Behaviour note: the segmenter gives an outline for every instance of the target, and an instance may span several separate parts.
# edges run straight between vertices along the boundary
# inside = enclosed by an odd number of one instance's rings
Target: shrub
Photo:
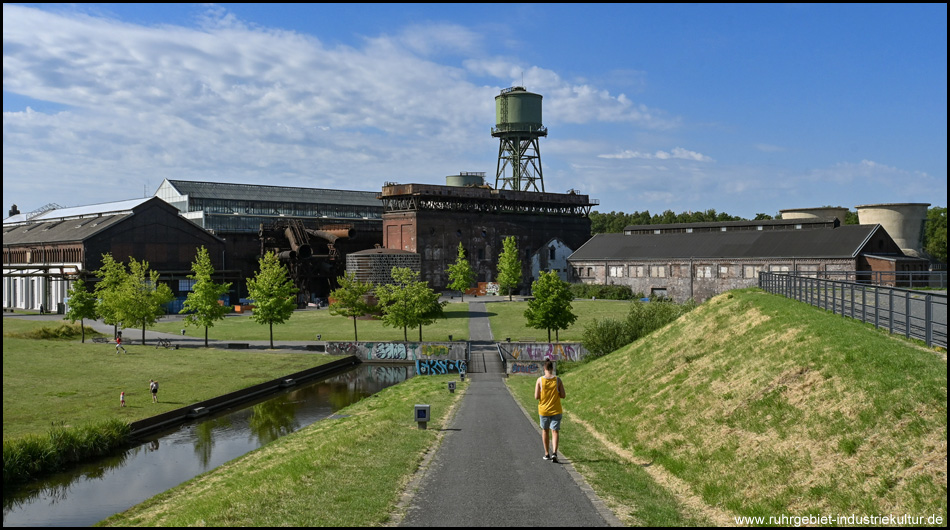
[[[590,354],[584,360],[593,359],[614,351],[668,324],[696,307],[696,303],[691,299],[681,304],[676,304],[670,301],[645,302],[636,302],[632,304],[625,319],[621,321],[609,319],[597,320],[585,328],[582,339],[583,346]]]
[[[92,425],[77,427],[53,426],[47,436],[29,435],[12,440],[3,442],[3,484],[5,491],[8,486],[14,485],[58,471],[69,465],[88,459],[106,455],[129,442],[130,426],[119,420],[114,419]]]
[[[583,284],[572,284],[570,287],[571,294],[576,298],[594,298],[608,300],[629,300],[643,297],[642,293],[633,293],[630,287],[622,285],[605,285]]]
[[[16,338],[50,340],[73,340],[82,336],[82,326],[78,323],[62,323],[56,326],[45,326],[25,332],[12,332],[3,334],[6,336]],[[86,326],[85,328],[87,335],[93,336],[97,334],[93,328]]]

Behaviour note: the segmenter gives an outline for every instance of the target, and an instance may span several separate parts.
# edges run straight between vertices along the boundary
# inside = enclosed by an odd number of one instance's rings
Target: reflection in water
[[[415,375],[413,366],[386,366],[362,364],[347,372],[326,380],[294,388],[247,405],[243,408],[212,416],[197,423],[188,423],[171,432],[155,436],[124,452],[23,487],[15,492],[3,492],[3,526],[88,526],[272,441],[331,415],[338,410]]]

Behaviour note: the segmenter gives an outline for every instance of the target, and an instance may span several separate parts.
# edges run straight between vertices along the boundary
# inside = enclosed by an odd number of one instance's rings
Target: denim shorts
[[[550,429],[555,431],[559,431],[561,421],[562,417],[562,414],[559,414],[551,416],[540,416],[540,425],[542,429]]]

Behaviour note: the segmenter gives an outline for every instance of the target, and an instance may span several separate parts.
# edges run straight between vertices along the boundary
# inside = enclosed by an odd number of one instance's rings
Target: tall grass
[[[3,441],[3,489],[62,470],[71,465],[88,459],[106,455],[128,443],[131,430],[128,424],[115,418],[98,423],[76,427],[53,426],[45,436],[29,435],[16,439]]]

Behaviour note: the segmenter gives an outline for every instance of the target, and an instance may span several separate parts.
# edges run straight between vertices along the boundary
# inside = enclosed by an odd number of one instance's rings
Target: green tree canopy
[[[259,269],[253,278],[247,280],[248,295],[254,302],[254,307],[251,318],[257,323],[269,325],[270,348],[273,348],[273,325],[285,323],[292,315],[296,307],[295,297],[297,290],[290,279],[286,268],[280,263],[276,253],[268,252],[259,261]]]
[[[383,314],[382,318],[384,325],[398,328],[402,327],[404,331],[404,340],[408,341],[408,328],[420,327],[420,342],[422,334],[421,327],[430,324],[443,317],[442,306],[438,301],[439,295],[430,289],[427,282],[419,281],[419,273],[409,268],[393,267],[392,272],[393,284],[380,285],[375,289]]]
[[[204,327],[205,347],[208,347],[208,328],[213,327],[215,322],[224,318],[231,308],[218,302],[227,293],[231,283],[218,284],[211,281],[214,270],[209,254],[203,245],[197,252],[195,260],[192,264],[193,274],[186,276],[195,282],[191,290],[188,294],[180,312],[186,314],[185,321],[187,326]]]
[[[356,278],[353,273],[347,273],[337,279],[340,287],[330,293],[330,300],[329,311],[331,315],[349,317],[353,319],[354,333],[354,341],[358,341],[357,326],[357,318],[369,314],[371,307],[365,298],[372,289],[372,284],[368,282],[363,282]]]
[[[97,300],[96,305],[96,312],[106,324],[114,325],[114,335],[116,334],[118,325],[121,320],[119,313],[120,309],[119,302],[120,295],[119,291],[126,279],[128,272],[124,264],[115,260],[110,253],[102,254],[102,266],[92,273],[99,279],[95,286],[94,291]]]
[[[84,344],[85,334],[84,319],[94,319],[97,317],[96,310],[96,296],[92,293],[88,291],[84,280],[78,278],[73,284],[67,292],[68,300],[68,308],[66,312],[65,317],[73,323],[77,320],[81,322],[82,338]]]
[[[519,257],[516,240],[514,236],[509,236],[503,240],[503,249],[498,258],[497,270],[498,274],[497,279],[500,288],[506,290],[510,300],[512,299],[511,294],[512,289],[516,288],[521,283],[522,272],[521,261]]]
[[[152,325],[161,316],[165,314],[165,305],[175,297],[168,285],[159,282],[159,272],[149,270],[149,264],[145,261],[140,261],[130,258],[129,273],[119,290],[119,307],[118,316],[127,327],[141,327],[142,333],[142,344],[145,344],[145,327]]]
[[[947,230],[948,226],[947,217],[947,207],[935,207],[928,210],[924,238],[924,250],[934,259],[942,263],[947,263]]]
[[[458,254],[456,262],[448,267],[447,271],[449,278],[449,289],[460,291],[462,300],[464,303],[464,292],[474,282],[476,275],[469,262],[465,257],[465,252],[461,241],[458,247]]]
[[[549,343],[551,339],[551,330],[554,329],[556,334],[558,330],[567,328],[576,321],[577,317],[572,311],[572,304],[573,296],[567,283],[560,279],[557,273],[553,271],[542,271],[532,286],[533,299],[528,302],[528,307],[524,313],[528,326],[537,329],[547,329]]]

